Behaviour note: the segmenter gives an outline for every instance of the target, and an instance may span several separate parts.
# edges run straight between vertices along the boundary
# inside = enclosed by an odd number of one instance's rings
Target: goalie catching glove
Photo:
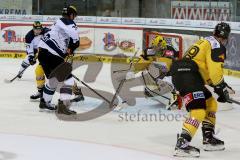
[[[232,103],[228,101],[229,99],[229,94],[233,94],[236,92],[228,85],[224,81],[222,82],[218,85],[214,86],[214,91],[217,95],[218,94],[219,97],[217,99],[218,102],[227,103],[225,102]]]

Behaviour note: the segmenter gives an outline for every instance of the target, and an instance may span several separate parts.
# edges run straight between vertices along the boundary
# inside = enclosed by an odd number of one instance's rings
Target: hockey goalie
[[[142,71],[141,75],[144,85],[144,93],[146,97],[150,97],[167,106],[167,109],[171,109],[170,108],[175,106],[180,107],[178,106],[182,104],[177,104],[180,102],[178,98],[177,94],[172,84],[171,80],[171,76],[169,76],[169,72],[172,61],[175,61],[179,56],[179,52],[174,49],[171,45],[167,44],[166,40],[161,35],[157,35],[152,41],[150,47],[146,48],[141,56],[141,63],[134,64],[134,70],[135,72]]]

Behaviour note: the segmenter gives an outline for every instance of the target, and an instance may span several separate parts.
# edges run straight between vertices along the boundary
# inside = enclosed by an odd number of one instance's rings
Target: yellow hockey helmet
[[[151,41],[153,42],[151,42],[153,47],[161,46],[161,48],[166,48],[167,44],[166,40],[162,37],[163,36],[158,35]]]

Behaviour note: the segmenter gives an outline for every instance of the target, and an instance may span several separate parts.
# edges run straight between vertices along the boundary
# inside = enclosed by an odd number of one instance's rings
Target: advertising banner
[[[11,51],[15,52],[15,51],[19,52],[21,51],[25,51],[25,35],[26,35],[28,31],[32,29],[32,23],[26,24],[25,22],[24,24],[20,23],[1,23],[1,31],[0,44],[1,42],[0,50],[3,51]]]
[[[96,17],[94,16],[78,16],[73,20],[77,23],[96,23]]]
[[[79,29],[80,44],[79,48],[76,49],[76,53],[86,53],[90,54],[94,53],[94,38],[95,34],[94,36],[95,29],[93,28],[88,28],[82,27],[80,28]]]
[[[121,18],[115,17],[97,17],[97,23],[108,24],[121,24]]]
[[[17,15],[28,15],[26,14],[31,15],[32,13],[32,0],[1,0],[0,3],[0,14],[4,14]]]
[[[142,49],[142,37],[143,33],[142,29],[135,29],[137,28],[132,29],[129,27],[122,28],[120,27],[101,26],[103,27],[89,26],[85,27],[80,25],[79,26],[80,47],[76,51],[76,53],[99,54],[114,55],[120,53],[126,54],[127,56],[131,56],[135,52],[136,48]],[[1,52],[25,52],[25,36],[32,28],[32,23],[28,23],[1,23],[1,27],[0,48]],[[42,24],[49,26],[49,22],[48,24]]]
[[[146,21],[146,25],[158,25],[167,26],[171,26],[174,21],[171,19],[165,19],[151,18],[147,18]]]
[[[231,3],[229,2],[211,2],[183,1],[172,1],[171,4],[171,18],[176,19],[183,19],[202,20],[210,20],[223,21],[227,21],[231,20]]]
[[[94,42],[95,40],[94,46],[96,55],[97,54],[103,54],[112,55],[120,53],[126,54],[128,56],[132,56],[138,47],[141,51],[142,49],[143,30],[131,30],[131,28],[127,29],[121,29],[101,28],[96,28],[95,31],[95,35]]]
[[[122,24],[137,25],[146,24],[146,19],[144,18],[122,18],[122,23],[121,21]]]

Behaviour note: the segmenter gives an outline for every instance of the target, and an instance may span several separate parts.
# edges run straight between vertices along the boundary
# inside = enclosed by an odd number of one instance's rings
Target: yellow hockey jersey
[[[177,51],[171,46],[167,45],[167,48],[163,51],[156,51],[150,47],[145,49],[138,63],[133,65],[134,67],[134,71],[137,72],[142,71],[148,68],[150,64],[154,61],[155,62],[160,62],[165,63],[168,70],[169,72],[173,59],[177,59],[179,54],[179,51]],[[144,56],[145,58],[145,59],[143,58]]]
[[[223,81],[223,67],[224,61],[226,57],[226,48],[216,39],[212,36],[204,38],[198,41],[188,49],[184,57],[189,58],[196,62],[199,68],[199,71],[206,84],[217,85]]]

